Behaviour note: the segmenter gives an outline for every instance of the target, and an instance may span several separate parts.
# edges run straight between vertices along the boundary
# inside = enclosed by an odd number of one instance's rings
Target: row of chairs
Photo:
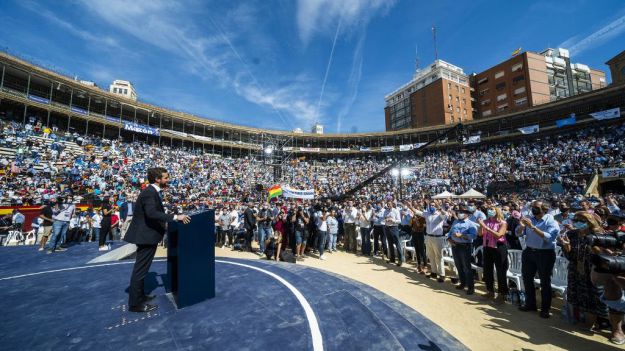
[[[6,246],[29,245],[33,245],[36,243],[37,237],[35,230],[32,230],[27,232],[23,232],[19,230],[11,230],[5,235],[0,235],[0,246]]]

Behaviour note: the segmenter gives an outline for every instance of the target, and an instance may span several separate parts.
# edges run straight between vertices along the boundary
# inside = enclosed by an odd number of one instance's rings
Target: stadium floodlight
[[[400,172],[399,169],[395,168],[391,169],[391,175],[395,177],[399,176]]]
[[[273,151],[273,146],[267,146],[264,150],[264,151],[266,155],[270,155],[272,154],[274,150]]]
[[[401,175],[402,177],[406,177],[410,175],[411,173],[411,171],[407,168],[402,168],[401,171]]]

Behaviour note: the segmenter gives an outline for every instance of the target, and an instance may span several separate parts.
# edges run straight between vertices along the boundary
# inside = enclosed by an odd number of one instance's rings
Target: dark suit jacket
[[[256,218],[252,209],[248,207],[244,212],[244,228],[247,230],[253,230],[256,226]]]
[[[130,225],[124,239],[125,241],[139,245],[157,245],[162,239],[166,231],[166,223],[174,219],[174,215],[165,213],[159,194],[153,186],[149,185],[141,192],[136,201],[133,208],[133,217]]]

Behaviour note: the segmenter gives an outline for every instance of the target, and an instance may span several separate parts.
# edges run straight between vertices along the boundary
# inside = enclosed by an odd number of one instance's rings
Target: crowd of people
[[[147,168],[166,167],[171,179],[164,198],[166,209],[175,213],[207,208],[216,209],[217,247],[252,251],[256,241],[259,256],[280,260],[291,254],[296,261],[314,258],[325,260],[338,249],[360,255],[383,258],[387,264],[406,265],[406,247],[414,248],[415,271],[444,284],[449,273],[442,261],[445,250],[451,250],[455,275],[451,281],[469,296],[475,293],[475,265],[482,267],[486,291],[482,297],[496,306],[513,300],[507,277],[510,250],[522,250],[523,283],[525,295],[520,311],[538,311],[534,277],[540,281],[540,317],[549,318],[552,298],[551,279],[556,257],[560,254],[568,260],[568,282],[565,307],[595,330],[611,326],[613,343],[625,344],[621,325],[625,308],[622,272],[596,269],[598,258],[618,260],[625,236],[625,197],[611,193],[602,198],[582,196],[588,178],[603,167],[623,167],[625,158],[625,124],[586,128],[559,137],[424,152],[418,155],[402,156],[402,166],[411,172],[403,180],[403,196],[398,197],[397,177],[391,174],[383,175],[344,202],[329,199],[346,192],[396,161],[398,156],[361,157],[325,160],[298,160],[285,166],[283,173],[292,187],[304,189],[314,188],[319,200],[280,199],[268,202],[266,193],[255,189],[257,184],[273,185],[273,173],[270,166],[252,157],[226,158],[194,150],[111,140],[59,131],[56,127],[47,128],[34,118],[24,124],[0,120],[0,147],[16,149],[13,157],[1,156],[0,203],[8,205],[42,205],[41,214],[33,220],[32,227],[37,231],[39,250],[54,253],[77,241],[98,241],[100,250],[108,250],[107,240],[122,239],[132,219],[135,198],[145,186]],[[482,200],[432,199],[431,195],[445,190],[461,193],[472,188],[484,191],[492,182],[526,181],[530,184],[558,183],[563,185],[563,193],[544,197],[545,193],[500,194]],[[0,231],[24,227],[24,216],[15,211],[1,220]],[[600,238],[614,238],[618,244],[608,248]]]

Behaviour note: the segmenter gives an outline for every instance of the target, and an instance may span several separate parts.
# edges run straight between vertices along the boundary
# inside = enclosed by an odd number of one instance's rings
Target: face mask
[[[466,217],[466,213],[460,213],[459,212],[458,217],[460,220],[464,220]]]
[[[510,213],[509,212],[505,212],[503,213],[504,219],[508,219],[510,217]]]
[[[475,206],[468,206],[468,210],[471,212],[475,212],[476,208]]]
[[[573,222],[573,226],[578,230],[582,230],[587,228],[588,227],[587,223],[583,222],[581,222],[575,221],[577,222]]]
[[[540,208],[532,207],[531,210],[532,214],[536,216],[537,215],[541,214],[541,210]]]
[[[436,210],[436,208],[431,206],[430,206],[428,210],[429,210],[429,213],[434,214]]]
[[[488,210],[487,213],[488,217],[491,218],[495,216],[496,215],[496,211],[494,210]]]

